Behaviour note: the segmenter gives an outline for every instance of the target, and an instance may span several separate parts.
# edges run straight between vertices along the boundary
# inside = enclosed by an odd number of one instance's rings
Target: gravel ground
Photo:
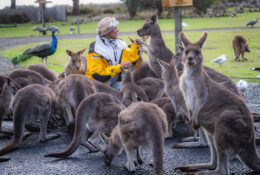
[[[99,175],[125,175],[130,174],[124,169],[123,164],[126,160],[126,157],[124,153],[119,156],[115,159],[109,168],[104,165],[102,153],[87,153],[87,151],[84,147],[80,146],[74,154],[67,159],[44,158],[43,156],[48,153],[61,151],[65,150],[71,141],[71,137],[60,130],[51,130],[51,132],[61,134],[61,138],[47,143],[38,143],[38,133],[33,133],[30,137],[23,141],[18,150],[17,150],[7,155],[11,157],[11,160],[0,164],[0,175],[39,175],[76,174]],[[167,175],[174,174],[178,175],[183,173],[174,170],[175,166],[188,165],[186,164],[208,162],[210,159],[210,155],[209,148],[185,149],[172,149],[171,146],[179,141],[179,137],[165,140],[164,155],[164,173]],[[249,87],[245,95],[246,95],[245,101],[252,112],[260,113],[260,105],[259,101],[260,93],[260,84],[254,83],[249,83]],[[144,147],[141,152],[143,159],[145,163],[137,168],[136,174],[141,175],[145,175],[152,174],[152,168],[148,166],[151,156],[150,150],[148,148]],[[230,161],[230,172],[233,174],[240,175],[245,174],[249,175],[253,174],[251,170],[237,160],[237,159]],[[0,56],[0,75],[1,75],[15,68],[11,63],[11,62]],[[7,48],[20,44],[14,41],[5,42],[8,46],[4,47],[4,40],[0,38],[0,48]],[[0,140],[0,149],[12,140],[3,139],[5,140]],[[10,122],[4,122],[4,125],[10,127]],[[257,147],[258,154],[260,154],[260,146]],[[27,39],[27,41],[34,42],[34,40]]]

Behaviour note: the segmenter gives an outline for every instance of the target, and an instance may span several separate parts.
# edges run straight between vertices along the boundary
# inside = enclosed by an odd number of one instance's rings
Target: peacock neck
[[[55,32],[52,32],[52,40],[51,44],[56,48],[57,48],[57,39],[55,35]]]

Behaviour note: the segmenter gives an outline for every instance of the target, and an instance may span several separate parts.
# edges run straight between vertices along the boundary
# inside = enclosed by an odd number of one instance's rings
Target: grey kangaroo
[[[131,65],[128,71],[123,69],[121,70],[122,74],[122,82],[120,90],[123,95],[122,100],[123,104],[127,107],[128,106],[133,102],[137,101],[138,96],[142,101],[148,102],[148,98],[144,90],[135,83],[133,79],[132,73],[134,69],[134,65]]]
[[[98,148],[101,151],[105,149],[99,143],[101,139],[101,134],[110,134],[113,128],[116,126],[119,112],[123,110],[125,107],[120,100],[113,96],[109,94],[103,93],[95,93],[84,99],[80,104],[77,111],[75,122],[75,130],[72,142],[66,151],[58,153],[53,153],[45,155],[45,157],[58,157],[65,158],[71,155],[78,147],[81,144],[88,148],[91,151],[97,151],[94,149]],[[86,141],[87,138],[90,132],[94,132],[92,136]]]
[[[28,66],[28,69],[36,72],[40,74],[46,79],[50,81],[54,81],[58,79],[57,73],[53,70],[48,68],[46,65],[42,64],[35,64]]]
[[[59,103],[63,109],[64,113],[64,117],[66,121],[66,125],[68,126],[69,132],[72,132],[74,124],[74,120],[77,109],[81,101],[88,96],[94,93],[95,91],[95,87],[92,82],[87,76],[79,74],[71,74],[59,82],[58,85],[59,93],[58,91],[59,97]]]
[[[16,69],[16,70],[9,72],[1,76],[0,81],[1,79],[1,89],[2,89],[0,97],[0,106],[1,110],[0,117],[0,126],[2,122],[4,116],[6,116],[10,115],[10,112],[9,107],[13,98],[14,94],[20,89],[28,85],[33,84],[44,84],[45,80],[40,74],[34,71],[25,69]],[[10,83],[9,84],[10,88],[6,88],[6,81],[7,79]],[[10,134],[12,132],[8,131],[4,133]]]
[[[109,166],[112,162],[113,158],[119,154],[124,149],[127,155],[127,162],[124,166],[131,172],[136,170],[131,154],[132,150],[134,146],[140,146],[149,145],[152,151],[153,163],[153,171],[155,175],[163,175],[163,152],[164,140],[167,130],[167,121],[165,113],[156,105],[151,103],[141,102],[137,102],[132,104],[127,108],[125,110],[121,111],[118,117],[118,123],[112,132],[110,137],[109,142],[106,146],[104,153],[105,158],[104,160],[106,165]]]
[[[207,37],[206,31],[194,44],[189,40],[183,32],[180,33],[180,37],[185,46],[185,49],[183,53],[184,67],[184,71],[181,77],[181,84],[187,104],[188,108],[191,112],[191,118],[194,128],[201,127],[206,131],[207,139],[210,146],[211,156],[211,161],[207,164],[188,165],[176,168],[185,171],[194,171],[206,169],[208,171],[199,171],[194,174],[229,174],[228,162],[230,157],[238,156],[248,167],[259,173],[260,171],[260,160],[256,152],[254,127],[252,115],[244,102],[239,96],[220,85],[210,78],[202,66],[203,62],[202,47]]]
[[[162,71],[160,66],[158,62],[157,63],[157,58],[161,59],[169,63],[171,59],[174,54],[167,47],[162,37],[162,34],[159,26],[157,22],[157,16],[155,16],[155,15],[150,18],[146,19],[145,23],[142,28],[140,28],[137,32],[138,35],[142,37],[147,36],[149,36],[148,47],[149,45],[148,52],[148,65],[144,66],[145,67],[139,66],[141,67],[135,71],[134,77],[135,81],[142,78],[137,78],[140,76],[143,78],[148,76],[146,76],[146,74],[150,75],[151,74],[150,70],[157,78],[161,78],[161,73]],[[144,69],[145,70],[147,71],[145,73]]]
[[[37,84],[33,84],[25,87],[17,91],[15,95],[11,105],[11,109],[13,114],[14,132],[14,137],[12,142],[0,150],[0,155],[5,154],[17,148],[21,143],[24,136],[24,130],[26,125],[31,124],[35,124],[38,119],[40,122],[40,127],[39,142],[43,142],[55,139],[60,136],[57,134],[53,134],[47,135],[47,124],[50,116],[54,109],[57,102],[57,98],[54,92],[49,88],[45,86]],[[9,84],[9,82],[6,83]]]

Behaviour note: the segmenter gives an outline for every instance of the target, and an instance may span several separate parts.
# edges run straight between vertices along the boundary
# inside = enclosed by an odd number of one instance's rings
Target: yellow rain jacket
[[[121,57],[118,64],[114,65],[113,65],[112,61],[107,58],[106,58],[100,54],[96,53],[94,48],[95,46],[95,42],[94,42],[90,45],[89,49],[89,53],[87,55],[87,70],[85,74],[86,75],[92,80],[97,80],[106,83],[107,81],[121,72],[121,67],[120,63],[124,61],[129,61],[130,63],[131,64],[137,60],[139,56],[138,53],[139,45],[137,44],[133,44],[129,46],[125,47],[125,48],[122,52]]]

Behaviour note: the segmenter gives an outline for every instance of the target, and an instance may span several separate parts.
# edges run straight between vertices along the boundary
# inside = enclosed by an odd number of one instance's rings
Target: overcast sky
[[[79,0],[80,4],[97,3],[115,3],[122,2],[119,0]],[[53,2],[51,3],[50,3],[46,6],[49,7],[56,5],[62,5],[64,4],[72,6],[72,0],[49,0]],[[16,0],[16,4],[17,6],[22,5],[36,5],[38,4],[34,3],[36,0]],[[0,9],[2,9],[7,6],[10,7],[11,1],[12,0],[0,0]]]

